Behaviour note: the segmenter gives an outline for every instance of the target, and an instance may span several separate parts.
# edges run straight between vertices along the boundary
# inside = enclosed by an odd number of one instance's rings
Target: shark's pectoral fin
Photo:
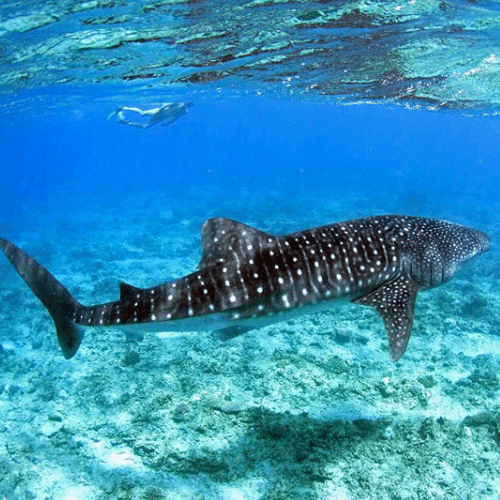
[[[409,341],[411,333],[414,311],[414,305],[419,286],[409,277],[403,275],[395,278],[392,281],[385,283],[366,295],[353,300],[354,303],[362,304],[375,308],[379,313],[383,319],[389,342],[391,360],[395,362],[401,358],[405,351]]]

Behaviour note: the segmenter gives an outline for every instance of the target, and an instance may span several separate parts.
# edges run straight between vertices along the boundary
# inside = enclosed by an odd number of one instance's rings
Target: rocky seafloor
[[[220,499],[243,500],[312,499],[359,500],[499,499],[500,495],[500,307],[500,276],[493,251],[481,257],[447,285],[419,294],[416,305],[414,329],[408,350],[399,363],[390,363],[382,322],[372,309],[343,303],[334,310],[252,331],[223,344],[211,333],[151,334],[142,338],[126,337],[120,330],[90,329],[76,357],[67,362],[60,353],[50,317],[4,259],[0,264],[0,497],[6,499],[85,500]],[[192,272],[199,258],[199,231],[203,218],[218,214],[192,215],[192,207],[171,205],[167,212],[150,208],[148,219],[140,209],[123,218],[123,211],[108,212],[105,225],[98,210],[70,219],[61,216],[15,236],[16,242],[52,271],[84,304],[116,299],[120,279],[138,286],[149,286]],[[337,213],[335,207],[302,217],[298,211],[270,221],[264,205],[257,209],[231,215],[266,230],[293,230],[346,218],[353,213]],[[499,229],[491,220],[484,229],[498,233]]]

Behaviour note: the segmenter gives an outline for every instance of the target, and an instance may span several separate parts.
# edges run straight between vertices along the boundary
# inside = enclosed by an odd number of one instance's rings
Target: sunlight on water
[[[499,74],[500,20],[499,3],[428,0],[394,1],[291,1],[275,0],[191,2],[176,0],[121,2],[106,0],[79,1],[67,0],[40,5],[29,2],[5,1],[0,8],[1,65],[0,86],[4,93],[53,85],[132,82],[146,88],[172,91],[185,88],[211,90],[223,89],[226,93],[247,91],[280,96],[330,95],[342,100],[371,100],[402,101],[412,106],[422,105],[433,108],[456,108],[494,112],[500,103]]]

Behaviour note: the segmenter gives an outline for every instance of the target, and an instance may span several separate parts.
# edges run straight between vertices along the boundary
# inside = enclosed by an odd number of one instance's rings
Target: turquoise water
[[[498,2],[108,2],[3,2],[0,8],[0,141],[3,181],[0,185],[0,235],[19,245],[51,271],[84,305],[117,300],[119,281],[146,288],[194,272],[201,256],[200,228],[208,217],[231,217],[276,235],[373,214],[396,213],[446,219],[488,232],[493,246],[446,285],[418,294],[412,338],[403,359],[391,364],[381,319],[369,308],[341,302],[336,309],[258,329],[224,343],[208,332],[147,334],[141,340],[114,329],[89,329],[77,355],[67,362],[61,354],[50,317],[4,258],[0,262],[0,492],[1,498],[66,500],[187,499],[495,499],[499,498],[500,386],[500,275],[498,268],[500,158],[498,110]],[[142,129],[121,125],[111,113],[121,105],[150,109],[167,102],[194,102],[194,106],[170,126]]]

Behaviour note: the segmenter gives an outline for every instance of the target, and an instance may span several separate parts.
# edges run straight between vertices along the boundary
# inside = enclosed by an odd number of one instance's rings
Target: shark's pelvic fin
[[[230,340],[247,332],[253,328],[241,326],[236,325],[217,330],[217,337],[222,341],[226,341]]]
[[[4,239],[0,237],[0,247],[19,274],[47,309],[55,324],[59,343],[66,359],[73,357],[77,351],[84,336],[83,329],[70,319],[75,316],[76,312],[84,307],[75,300],[70,293],[51,273],[18,247]]]

